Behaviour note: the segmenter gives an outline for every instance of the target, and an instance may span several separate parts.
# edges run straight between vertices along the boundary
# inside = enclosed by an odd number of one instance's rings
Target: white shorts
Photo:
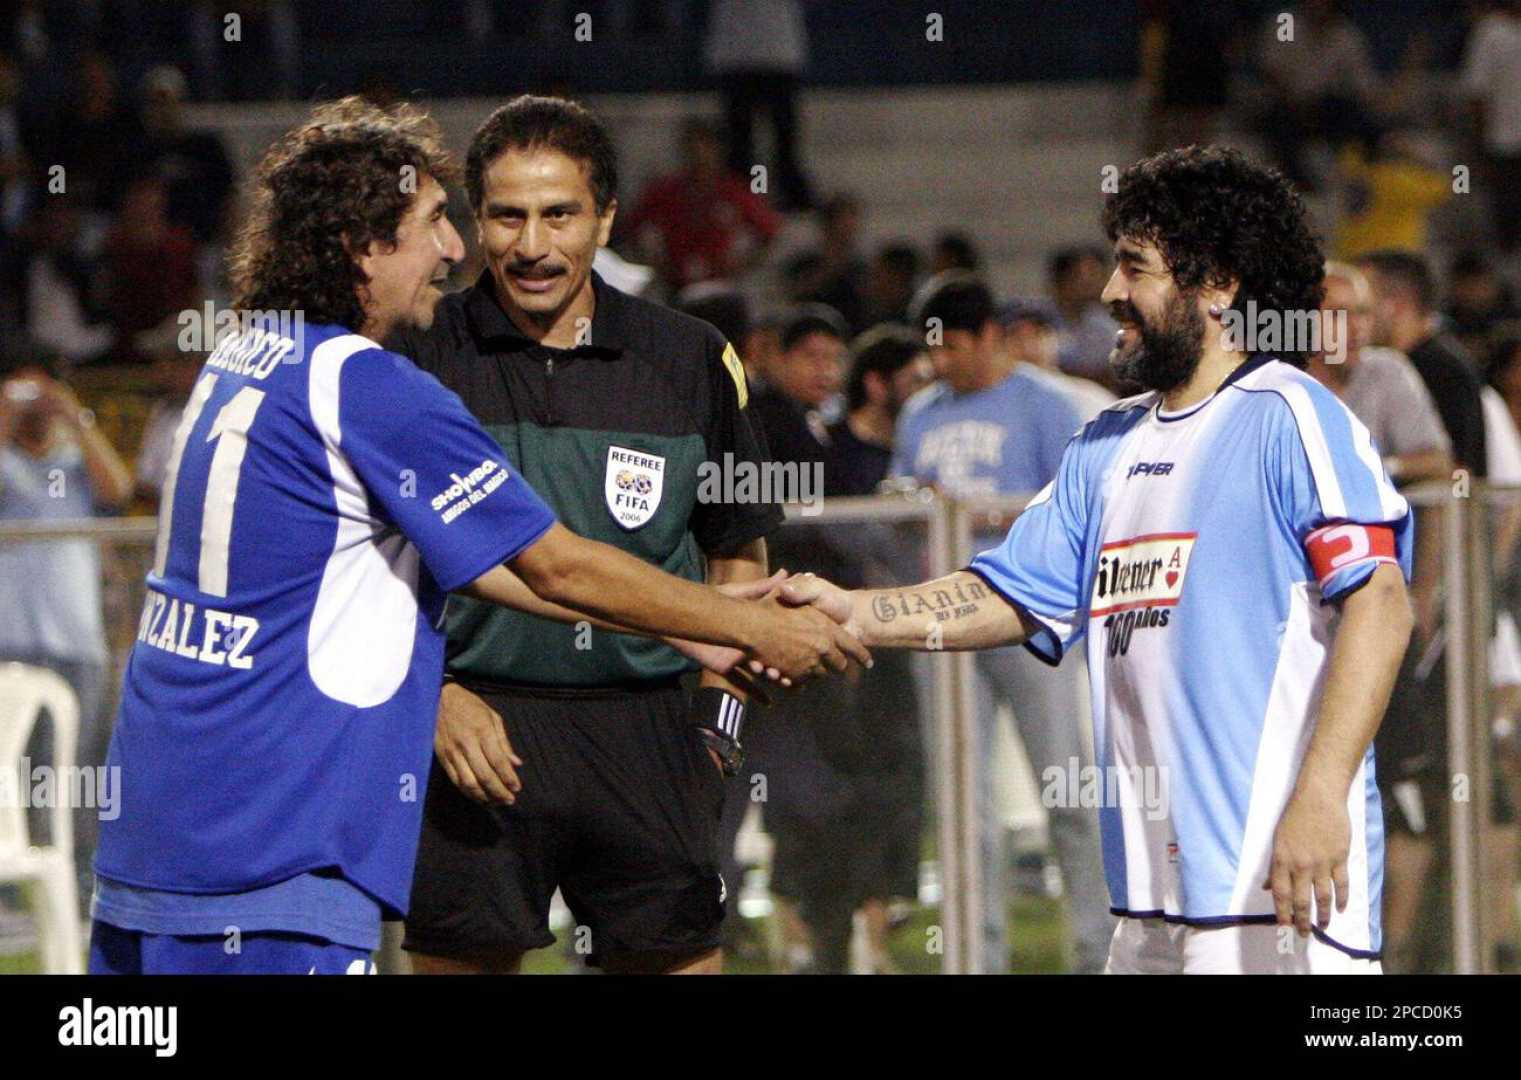
[[[1259,924],[1199,927],[1167,922],[1159,918],[1120,918],[1111,943],[1105,974],[1383,974],[1379,960],[1355,958],[1315,937],[1301,938],[1293,927]]]

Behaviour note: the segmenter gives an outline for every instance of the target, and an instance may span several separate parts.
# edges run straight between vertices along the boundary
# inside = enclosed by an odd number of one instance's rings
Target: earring
[[[1218,303],[1210,305],[1209,310],[1210,316],[1217,318],[1221,316],[1223,311],[1222,307]]]

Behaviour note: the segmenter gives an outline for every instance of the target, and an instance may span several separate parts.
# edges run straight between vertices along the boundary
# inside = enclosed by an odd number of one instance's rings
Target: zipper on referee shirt
[[[547,420],[550,425],[556,424],[553,396],[554,355],[548,352],[545,359],[546,380],[546,402],[548,414]]]

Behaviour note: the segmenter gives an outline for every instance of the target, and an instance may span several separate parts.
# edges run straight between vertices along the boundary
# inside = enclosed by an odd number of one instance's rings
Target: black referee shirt
[[[734,487],[713,480],[743,462],[764,463],[766,454],[748,419],[743,368],[733,350],[711,324],[617,291],[594,273],[595,311],[583,343],[568,349],[546,347],[521,334],[496,300],[493,279],[486,270],[475,285],[441,300],[429,331],[403,331],[387,344],[442,380],[500,443],[511,462],[572,532],[616,546],[678,576],[701,581],[705,572],[704,553],[725,554],[772,532],[784,517],[778,505],[722,501]],[[693,667],[685,658],[658,641],[572,627],[456,596],[450,599],[448,663],[451,674],[496,682],[559,686],[605,686],[667,677]]]

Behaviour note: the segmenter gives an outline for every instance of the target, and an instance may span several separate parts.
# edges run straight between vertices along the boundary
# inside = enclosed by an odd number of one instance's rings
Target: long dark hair
[[[438,128],[425,112],[405,104],[382,109],[354,96],[316,107],[309,119],[277,140],[266,153],[252,179],[248,210],[227,255],[235,307],[244,311],[301,311],[305,322],[358,328],[365,320],[357,289],[367,280],[354,258],[372,242],[394,244],[398,227],[413,202],[424,174],[444,185],[456,179],[456,169],[441,144]]]

